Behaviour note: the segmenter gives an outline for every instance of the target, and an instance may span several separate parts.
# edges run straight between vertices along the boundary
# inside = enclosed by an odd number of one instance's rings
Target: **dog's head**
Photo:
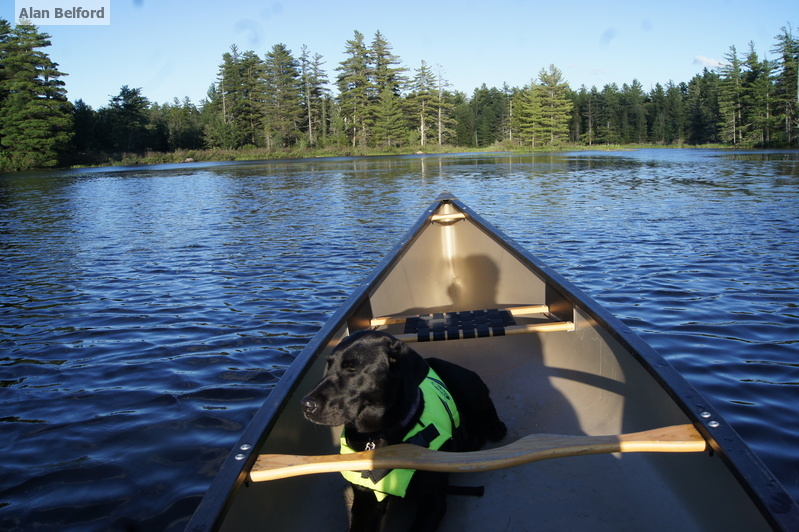
[[[344,425],[363,433],[378,432],[386,429],[401,420],[418,395],[418,387],[428,373],[428,366],[424,359],[403,342],[386,333],[367,330],[354,333],[343,340],[328,357],[326,369],[323,379],[301,402],[304,415],[308,420],[321,425],[330,426]]]

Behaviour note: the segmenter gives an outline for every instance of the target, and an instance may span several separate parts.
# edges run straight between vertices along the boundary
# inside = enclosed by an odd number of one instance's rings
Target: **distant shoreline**
[[[640,149],[718,149],[723,150],[746,149],[757,149],[732,147],[722,144],[696,145],[628,144],[598,145],[564,144],[533,149],[502,143],[480,148],[445,146],[426,147],[422,149],[335,148],[321,148],[313,149],[303,148],[267,149],[263,148],[245,149],[218,149],[178,150],[174,152],[148,152],[141,154],[92,155],[97,161],[87,164],[79,164],[66,167],[72,169],[111,166],[126,166],[191,163],[196,162],[214,162],[288,160],[345,157],[393,156],[506,152],[511,154],[544,153],[574,151],[630,151]]]

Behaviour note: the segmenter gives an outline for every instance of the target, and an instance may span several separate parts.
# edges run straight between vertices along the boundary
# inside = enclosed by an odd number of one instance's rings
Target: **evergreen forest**
[[[0,171],[14,171],[61,166],[207,159],[247,159],[311,155],[334,155],[477,149],[521,150],[610,145],[707,145],[755,148],[799,148],[799,39],[789,26],[781,28],[770,50],[774,60],[759,57],[752,42],[745,51],[730,46],[719,69],[707,69],[686,82],[667,81],[647,90],[638,81],[601,87],[571,87],[555,64],[541,69],[525,87],[477,87],[470,95],[451,88],[443,68],[425,62],[408,69],[381,31],[369,39],[357,31],[344,44],[344,60],[337,65],[327,66],[322,55],[302,47],[298,54],[277,43],[263,55],[233,46],[221,55],[216,76],[202,101],[195,103],[186,98],[160,103],[149,101],[141,87],[126,85],[102,107],[94,109],[80,99],[69,102],[63,74],[45,52],[51,37],[32,25],[11,25],[0,18]]]

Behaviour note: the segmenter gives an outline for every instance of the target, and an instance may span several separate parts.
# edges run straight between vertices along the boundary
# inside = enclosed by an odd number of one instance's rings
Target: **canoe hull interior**
[[[771,529],[718,455],[704,453],[624,454],[560,458],[493,472],[451,475],[452,485],[485,486],[484,497],[452,496],[442,530],[526,530],[532,523],[537,530],[765,530]],[[623,349],[605,347],[591,330],[579,327],[574,331],[414,344],[421,354],[449,359],[478,371],[491,389],[499,413],[510,429],[506,443],[532,433],[581,434],[614,434],[689,422],[686,416],[639,365],[632,362]],[[348,511],[345,481],[334,473],[252,484],[241,489],[222,530],[321,530],[346,528]],[[302,419],[298,406],[295,412],[281,417],[262,453],[329,454],[337,452],[338,430],[315,426]],[[576,360],[563,360],[558,353],[575,353],[575,346],[581,346],[583,355],[594,358],[590,368]],[[309,372],[309,384],[299,388],[288,407],[295,405],[321,372],[321,367]],[[401,530],[403,512],[398,510],[399,517],[393,521]]]
[[[571,329],[445,341],[413,342],[412,347],[425,356],[445,358],[478,372],[489,386],[499,414],[510,430],[503,444],[534,433],[596,435],[635,432],[663,426],[693,423],[710,438],[715,453],[631,453],[560,458],[492,472],[451,475],[451,485],[486,487],[484,497],[448,496],[449,508],[441,530],[770,530],[774,525],[730,466],[730,452],[721,452],[710,430],[733,435],[728,427],[708,429],[697,416],[708,407],[669,365],[613,317],[458,202],[444,201],[434,206],[303,352],[256,417],[258,431],[247,434],[255,448],[239,476],[238,488],[225,495],[225,516],[214,525],[222,530],[346,530],[348,513],[346,483],[337,472],[260,483],[246,482],[246,468],[258,453],[336,454],[340,429],[317,426],[303,419],[298,402],[322,377],[325,359],[337,342],[354,330],[372,326],[371,318],[546,304],[548,311],[516,315],[516,326],[566,322]],[[406,513],[398,503],[392,525],[401,530]],[[378,326],[394,334],[406,334],[403,322]],[[434,213],[444,219],[431,223]]]

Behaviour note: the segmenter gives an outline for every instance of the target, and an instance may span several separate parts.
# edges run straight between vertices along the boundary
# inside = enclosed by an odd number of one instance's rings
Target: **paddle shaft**
[[[700,452],[706,450],[706,442],[692,424],[687,424],[654,429],[636,433],[602,436],[573,436],[544,434],[527,436],[505,446],[480,451],[457,453],[436,451],[409,444],[402,444],[356,453],[318,456],[264,454],[259,456],[250,474],[252,481],[264,481],[318,473],[380,469],[408,469],[447,472],[470,472],[500,469],[552,458],[622,452]]]

